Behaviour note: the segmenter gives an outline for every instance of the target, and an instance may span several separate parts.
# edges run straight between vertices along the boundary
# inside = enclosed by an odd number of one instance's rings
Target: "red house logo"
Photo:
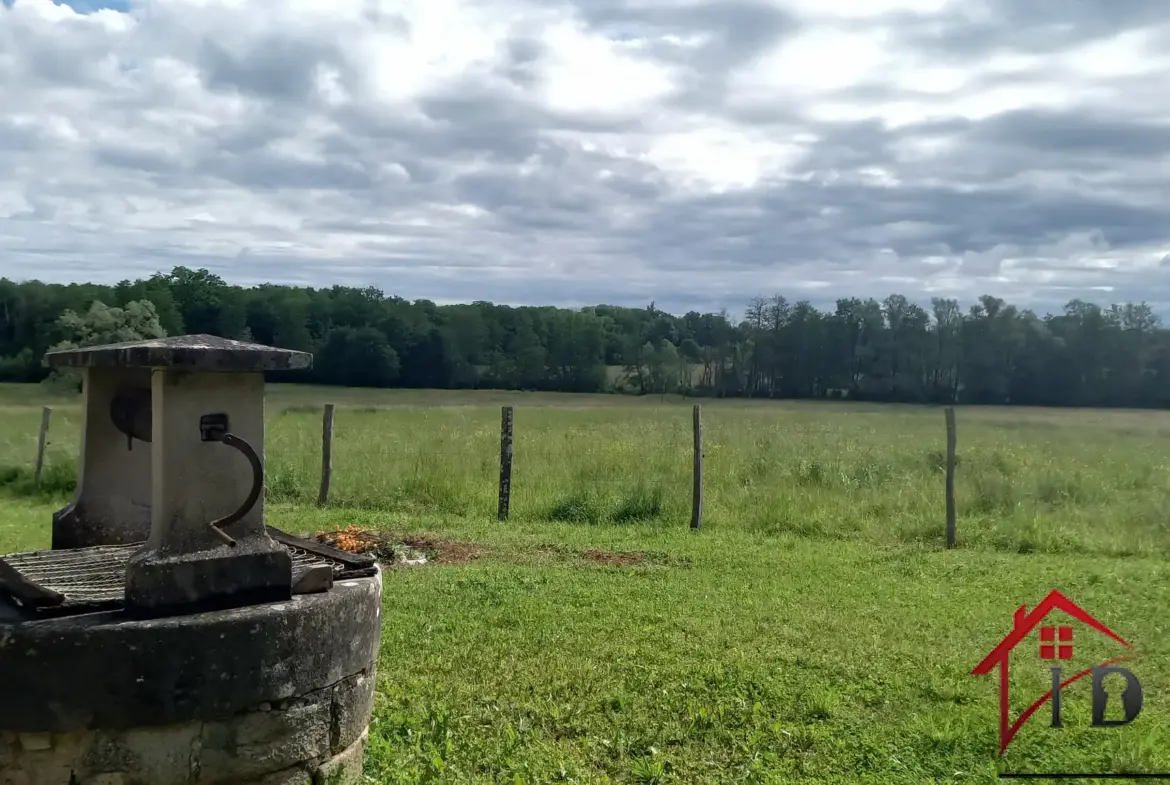
[[[1052,727],[1061,728],[1060,707],[1061,689],[1087,676],[1092,675],[1093,726],[1103,727],[1129,724],[1141,710],[1142,700],[1141,685],[1131,671],[1115,664],[1130,659],[1129,655],[1114,658],[1064,679],[1060,663],[1072,659],[1074,643],[1074,628],[1066,625],[1042,624],[1051,612],[1059,611],[1108,637],[1128,649],[1133,649],[1131,645],[1062,593],[1054,590],[1030,612],[1023,605],[1015,611],[1012,630],[970,673],[977,676],[987,674],[999,667],[999,755],[1003,754],[1024,723],[1047,702],[1052,701]],[[1012,723],[1009,718],[1009,661],[1014,649],[1039,625],[1039,658],[1049,662],[1053,687],[1032,704]],[[1125,714],[1125,720],[1104,720],[1107,697],[1104,688],[1104,676],[1115,673],[1121,675],[1127,680],[1127,687],[1121,696]]]

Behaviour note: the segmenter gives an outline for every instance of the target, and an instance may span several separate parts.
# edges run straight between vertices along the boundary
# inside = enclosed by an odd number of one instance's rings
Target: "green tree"
[[[395,351],[387,344],[384,334],[372,327],[338,327],[330,331],[318,353],[319,381],[328,384],[350,386],[381,387],[389,386],[397,379],[399,372],[399,359]]]
[[[427,300],[408,301],[373,287],[233,286],[207,270],[176,267],[169,272],[111,286],[88,283],[64,284],[0,279],[0,380],[37,382],[49,375],[40,358],[54,344],[86,331],[111,339],[121,331],[98,326],[111,323],[111,315],[90,318],[94,303],[132,313],[112,320],[133,319],[132,303],[150,302],[165,334],[204,332],[315,352],[314,370],[281,375],[282,380],[425,388],[480,386],[586,392],[607,390],[608,369],[625,369],[615,389],[640,393],[677,390],[700,395],[805,398],[849,397],[873,400],[1097,406],[1170,406],[1170,335],[1148,303],[1098,304],[1075,300],[1056,313],[1039,315],[986,295],[965,311],[956,300],[936,299],[923,307],[896,293],[881,299],[843,298],[826,310],[776,294],[750,299],[739,322],[726,311],[672,315],[655,306],[631,307],[602,304],[580,309],[500,305],[482,301],[442,306]],[[369,371],[347,368],[345,357],[369,359]]]
[[[61,339],[51,350],[75,349],[117,343],[165,337],[167,332],[161,326],[154,304],[149,301],[134,301],[127,303],[125,307],[112,307],[96,300],[85,313],[79,314],[71,310],[64,311],[57,320],[55,328]],[[74,372],[54,369],[45,382],[55,387],[81,389],[81,376]]]

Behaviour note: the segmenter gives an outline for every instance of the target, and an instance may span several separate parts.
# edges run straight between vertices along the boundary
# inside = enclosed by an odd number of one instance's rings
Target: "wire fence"
[[[513,508],[513,496],[516,491],[514,468],[518,456],[517,451],[515,406],[510,405],[501,406],[499,437],[499,465],[495,515],[499,521],[509,521]],[[696,404],[692,407],[691,428],[691,483],[689,527],[694,531],[702,530],[704,519],[704,477],[705,461],[702,405]],[[957,441],[955,411],[952,406],[944,409],[946,434],[944,501],[945,505],[944,529],[946,546],[951,549],[957,545],[955,484]],[[317,505],[323,507],[330,504],[335,463],[334,443],[336,415],[336,407],[332,403],[323,405],[320,450],[320,475],[316,498]],[[53,411],[51,407],[43,407],[37,442],[33,481],[34,488],[40,488],[46,465],[46,449],[50,443],[49,434]],[[642,508],[654,506],[654,501],[635,497],[625,500],[626,509],[617,510],[618,518],[636,518]],[[582,502],[569,498],[563,503],[566,508],[558,515],[571,521],[578,512],[568,507]],[[588,517],[587,511],[579,513]]]

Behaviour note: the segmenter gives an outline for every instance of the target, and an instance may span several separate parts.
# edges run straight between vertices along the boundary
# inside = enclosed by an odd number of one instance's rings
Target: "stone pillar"
[[[147,538],[151,523],[151,444],[136,440],[132,442],[117,430],[111,418],[111,405],[116,394],[136,390],[148,395],[151,383],[150,369],[93,367],[83,369],[83,425],[78,465],[77,488],[73,502],[53,515],[52,548],[57,549],[140,542]]]
[[[158,556],[176,553],[184,547],[207,550],[203,536],[215,510],[231,511],[247,497],[252,472],[223,451],[232,448],[200,438],[199,420],[205,414],[228,415],[230,430],[263,453],[263,373],[312,367],[310,354],[203,335],[189,335],[48,352],[44,359],[50,366],[81,369],[85,376],[84,433],[82,441],[77,496],[71,505],[54,515],[54,549],[142,542],[155,527],[151,546]],[[272,549],[263,531],[263,500],[237,524],[240,556]],[[162,469],[168,475],[159,482],[154,476]],[[174,455],[159,456],[163,444]]]
[[[132,557],[127,567],[126,612],[145,616],[181,611],[184,606],[225,607],[290,599],[293,566],[288,551],[268,536],[263,521],[263,493],[246,514],[223,531],[236,542],[228,546],[211,527],[212,522],[235,511],[249,497],[255,478],[246,456],[226,443],[208,438],[200,423],[205,416],[222,417],[227,431],[248,443],[263,461],[264,437],[264,378],[262,372],[234,373],[155,369],[152,378],[152,475],[151,530],[145,549]]]
[[[197,373],[157,369],[152,376],[153,435],[152,469],[154,476],[150,535],[146,545],[162,554],[218,548],[224,543],[208,529],[208,522],[232,513],[248,496],[254,477],[243,454],[222,442],[204,440],[200,427],[201,416],[212,414],[226,415],[228,431],[246,441],[264,459],[264,378],[262,373]],[[239,542],[267,538],[263,519],[264,501],[263,494],[241,520],[231,525],[229,534]]]

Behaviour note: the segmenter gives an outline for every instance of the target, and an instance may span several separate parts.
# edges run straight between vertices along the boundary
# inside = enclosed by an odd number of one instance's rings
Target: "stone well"
[[[53,550],[0,557],[0,785],[295,785],[360,781],[380,643],[381,575],[375,563],[267,528],[263,518],[263,372],[309,366],[310,355],[202,335],[50,353],[50,363],[86,369],[84,437],[76,502],[54,518]]]

